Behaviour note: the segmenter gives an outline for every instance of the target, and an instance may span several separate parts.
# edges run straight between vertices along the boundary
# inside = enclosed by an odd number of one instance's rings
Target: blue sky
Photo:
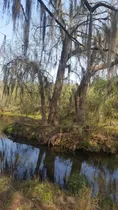
[[[7,40],[12,39],[13,30],[11,29],[13,28],[12,25],[12,18],[6,15],[7,14],[2,14],[0,11],[0,46],[2,44],[4,37],[5,34],[7,39]]]
[[[12,19],[9,15],[8,17],[7,15],[2,13],[2,9],[0,6],[0,79],[2,78],[2,74],[1,67],[3,65],[1,65],[3,61],[2,52],[1,48],[3,43],[4,37],[5,34],[6,36],[6,40],[11,42],[12,41],[13,29],[12,31],[13,26],[12,23]]]

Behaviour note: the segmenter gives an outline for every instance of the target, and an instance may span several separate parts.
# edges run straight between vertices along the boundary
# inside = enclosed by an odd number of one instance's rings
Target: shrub
[[[78,174],[80,173],[77,173],[73,174],[70,178],[68,187],[69,191],[76,195],[78,195],[81,189],[82,189],[88,186],[88,183],[86,178],[85,177],[85,176]]]

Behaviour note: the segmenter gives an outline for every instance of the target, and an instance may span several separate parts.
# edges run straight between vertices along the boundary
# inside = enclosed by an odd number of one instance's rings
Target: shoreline
[[[61,126],[56,127],[47,125],[43,126],[40,121],[33,119],[25,118],[23,117],[9,125],[4,129],[4,133],[9,137],[11,137],[20,143],[24,143],[24,142],[33,146],[39,147],[40,145],[44,145],[50,147],[57,147],[61,150],[66,150],[74,152],[75,151],[81,150],[85,152],[91,152],[96,153],[103,152],[109,154],[114,154],[118,152],[118,138],[117,138],[112,135],[104,135],[105,131],[100,128],[94,129],[83,129],[80,127],[71,127],[69,132],[69,128],[64,127],[63,131]]]

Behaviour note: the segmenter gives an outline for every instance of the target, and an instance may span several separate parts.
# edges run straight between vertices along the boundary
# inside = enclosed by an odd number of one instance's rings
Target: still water
[[[90,186],[91,186],[93,195],[95,195],[99,192],[106,193],[110,196],[115,199],[118,204],[118,155],[112,156],[105,155],[101,154],[91,154],[79,152],[75,153],[77,154],[55,152],[54,149],[43,147],[37,148],[24,144],[17,143],[12,141],[12,140],[1,134],[0,135],[0,173],[4,175],[5,174],[9,175],[14,179],[21,180],[28,179],[32,179],[36,177],[42,176],[42,179],[47,179],[57,184],[61,187],[66,187],[72,174],[76,173],[84,175],[87,179]],[[4,125],[2,123],[0,120],[0,125]]]

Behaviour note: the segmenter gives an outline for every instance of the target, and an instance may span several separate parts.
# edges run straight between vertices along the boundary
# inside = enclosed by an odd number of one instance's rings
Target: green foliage
[[[72,193],[76,195],[79,194],[80,190],[86,187],[87,187],[88,183],[87,182],[87,178],[86,180],[85,176],[81,175],[78,173],[74,173],[70,178],[68,188],[70,191]]]
[[[63,120],[67,119],[72,121],[75,116],[74,115],[74,109],[75,111],[74,102],[74,96],[76,88],[76,86],[71,84],[64,84],[63,87],[61,96],[60,107],[60,116],[61,120]]]
[[[0,193],[5,192],[7,189],[9,185],[9,179],[6,177],[0,177]]]
[[[10,126],[6,128],[6,131],[9,135],[12,134],[13,130],[13,128],[14,127]]]
[[[98,196],[99,200],[99,206],[104,210],[117,210],[117,206],[113,200],[110,196],[106,196],[100,195]]]
[[[73,123],[72,120],[71,120],[66,119],[62,121],[60,127],[60,132],[67,132],[72,131],[73,127]]]
[[[86,150],[84,151],[98,152],[101,150],[101,146],[98,144],[96,143],[98,142],[92,141],[81,141],[78,147],[81,149]]]
[[[24,210],[32,210],[36,209],[37,210],[41,209],[44,210],[45,208],[50,210],[53,209],[57,210],[60,209],[66,209],[70,210],[74,209],[79,210],[94,210],[98,209],[105,210],[117,210],[117,206],[114,200],[109,196],[104,195],[106,194],[98,193],[100,194],[92,198],[92,192],[90,188],[89,188],[85,186],[84,181],[80,181],[83,183],[78,195],[78,192],[76,195],[67,191],[60,190],[58,186],[52,183],[46,182],[42,183],[38,180],[36,179],[19,182],[20,181],[14,181],[9,178],[5,177],[1,176],[3,177],[0,177],[0,193],[2,206],[4,210],[11,209],[15,206],[15,209]],[[80,176],[81,180],[83,180],[82,176],[81,178]]]
[[[108,83],[107,80],[100,78],[99,79],[94,81],[90,86],[87,93],[86,102],[86,120],[85,124],[90,125],[97,125],[102,123],[108,120],[117,119],[118,117],[118,108],[117,83],[117,77],[110,80],[112,81]],[[36,84],[32,86],[32,90],[33,94],[32,97],[24,88],[24,94],[21,101],[20,94],[19,90],[17,98],[15,98],[15,90],[12,94],[9,99],[9,101],[7,97],[7,103],[4,95],[3,100],[3,102],[1,98],[1,110],[9,111],[13,113],[13,114],[16,113],[26,115],[41,115],[41,102],[38,88],[37,84]],[[60,131],[65,132],[67,132],[72,131],[73,123],[74,122],[76,117],[75,114],[75,103],[74,99],[76,88],[76,86],[71,84],[64,84],[63,87],[61,97],[60,106],[60,110],[59,114],[60,118]],[[49,100],[47,96],[45,94],[46,104],[46,115],[48,115],[49,107]],[[1,95],[2,97],[2,93],[1,91]]]
[[[46,186],[48,185],[46,184],[42,183],[35,189],[37,189],[41,199],[43,203],[45,203],[49,204],[53,203],[53,194],[50,188]]]
[[[16,90],[13,91],[12,95],[8,96],[3,95],[3,98],[2,95],[2,91],[0,88],[0,111],[2,111],[4,115],[5,113],[9,115],[40,115],[41,111],[40,112],[41,107],[41,103],[39,94],[37,85],[32,85],[32,89],[33,95],[31,96],[27,91],[27,89],[24,89],[24,94],[22,98],[19,91],[17,93],[17,98],[15,92]]]
[[[107,85],[107,81],[106,80],[102,78],[99,78],[93,82],[93,87],[94,85],[95,90],[99,91],[102,95],[104,93],[102,92],[106,89]]]
[[[115,78],[113,78],[109,81],[100,78],[92,83],[88,90],[86,101],[86,110],[87,122],[94,125],[95,124],[101,123],[110,119],[118,118],[117,117],[118,108],[117,86],[117,77]]]

